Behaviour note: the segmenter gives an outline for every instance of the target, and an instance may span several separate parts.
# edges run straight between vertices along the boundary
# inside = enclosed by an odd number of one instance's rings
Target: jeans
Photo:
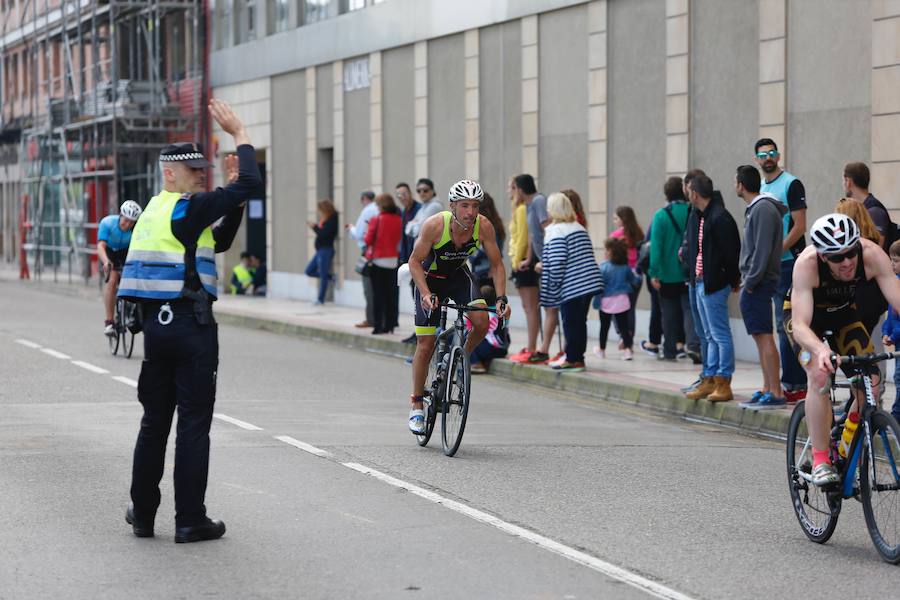
[[[780,357],[782,372],[781,382],[786,391],[804,390],[808,387],[805,372],[799,363],[792,346],[784,330],[783,319],[783,301],[792,284],[792,274],[795,261],[782,261],[780,279],[775,298],[775,309],[776,329],[778,334]]]
[[[699,302],[699,312],[707,338],[707,352],[704,365],[704,376],[718,376],[730,378],[734,372],[735,364],[734,346],[730,327],[727,302],[732,289],[728,286],[709,295],[705,294],[703,282],[697,282],[696,291]]]
[[[896,419],[900,420],[900,357],[895,360],[894,383],[896,387],[896,394],[894,403],[891,409],[891,413]]]
[[[374,295],[373,290],[373,282],[371,272],[367,274],[361,275],[366,309],[366,321],[373,326],[377,323],[373,299]]]
[[[324,304],[328,285],[332,278],[331,269],[333,259],[335,252],[334,247],[326,247],[317,250],[305,269],[305,274],[310,277],[319,278],[317,303]]]
[[[583,363],[587,342],[587,326],[586,321],[592,297],[592,293],[575,298],[560,305],[560,314],[565,340],[566,361],[570,363]]]
[[[662,320],[662,315],[658,293],[656,289],[651,285],[649,275],[647,277],[647,286],[651,302],[648,341],[651,345],[659,346],[661,342],[663,333]]]
[[[664,284],[659,293],[659,301],[661,306],[664,336],[663,357],[674,360],[677,352],[677,342],[686,341],[689,350],[698,351],[700,344],[695,332],[691,312],[690,300],[687,286],[680,284]]]
[[[706,360],[707,350],[706,335],[700,314],[699,300],[695,284],[688,284],[689,301],[693,323],[693,329],[697,339],[703,367],[702,372],[702,376],[710,376],[713,374],[707,374],[706,369]]]

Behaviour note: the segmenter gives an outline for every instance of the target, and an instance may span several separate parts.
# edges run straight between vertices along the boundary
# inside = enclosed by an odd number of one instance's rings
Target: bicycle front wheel
[[[469,405],[470,387],[470,368],[469,359],[463,347],[458,346],[453,349],[447,374],[447,380],[446,395],[442,404],[442,443],[444,454],[450,457],[454,456],[458,449],[464,433]]]
[[[807,422],[805,416],[805,402],[799,402],[794,410],[790,421],[787,440],[787,471],[789,488],[793,509],[806,536],[813,542],[824,543],[831,537],[836,527],[841,504],[840,491],[828,492],[811,483],[806,477],[811,476],[813,463],[813,450],[811,441],[808,436]]]
[[[125,357],[130,359],[133,352],[135,340],[135,335],[128,326],[132,324],[135,317],[136,309],[135,305],[124,300],[120,300],[121,306],[120,310],[121,318],[121,330],[123,350]]]
[[[900,475],[898,471],[900,459],[900,427],[895,419],[889,414],[879,409],[872,413],[870,421],[871,445],[863,449],[860,470],[861,495],[866,524],[875,547],[884,560],[893,564],[900,564]]]
[[[115,306],[115,310],[113,324],[114,329],[115,327],[114,335],[107,335],[110,354],[114,356],[117,354],[120,345],[121,329],[120,330],[122,320],[121,311],[121,303],[117,302]]]
[[[428,444],[432,435],[436,421],[436,417],[440,404],[439,399],[443,389],[441,382],[438,378],[438,365],[440,358],[436,351],[429,364],[429,369],[426,380],[427,387],[426,390],[428,396],[424,400],[425,422],[425,432],[420,435],[416,435],[417,443],[423,447]]]

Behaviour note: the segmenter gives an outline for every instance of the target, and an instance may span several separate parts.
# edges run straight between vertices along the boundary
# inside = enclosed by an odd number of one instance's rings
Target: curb
[[[791,413],[786,411],[756,411],[740,407],[737,402],[712,403],[705,400],[690,400],[679,393],[617,382],[605,381],[578,373],[560,373],[541,366],[525,365],[497,358],[491,365],[490,374],[521,383],[527,383],[550,389],[576,394],[582,398],[600,403],[613,403],[690,421],[722,426],[750,435],[785,439]],[[406,359],[409,355],[410,346],[400,342],[311,326],[288,323],[272,319],[230,313],[220,309],[215,312],[218,322],[254,329],[295,336],[316,341],[325,341],[346,347]]]

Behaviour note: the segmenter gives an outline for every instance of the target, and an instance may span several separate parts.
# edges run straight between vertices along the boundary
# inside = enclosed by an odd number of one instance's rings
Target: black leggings
[[[614,319],[623,341],[624,347],[628,349],[632,348],[633,342],[633,334],[629,331],[628,324],[628,311],[614,315],[605,313],[601,310],[599,313],[600,322],[601,326],[599,339],[599,343],[601,350],[605,350],[609,331],[612,320]]]

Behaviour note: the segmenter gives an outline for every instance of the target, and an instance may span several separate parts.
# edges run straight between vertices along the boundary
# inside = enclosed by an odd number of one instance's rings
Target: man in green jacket
[[[662,359],[674,361],[683,348],[679,348],[679,340],[687,341],[687,353],[696,363],[699,358],[699,342],[694,329],[687,288],[681,262],[678,255],[688,217],[689,207],[684,197],[681,177],[669,177],[663,188],[667,205],[655,213],[651,225],[650,261],[649,272],[651,283],[659,293],[664,337]]]

